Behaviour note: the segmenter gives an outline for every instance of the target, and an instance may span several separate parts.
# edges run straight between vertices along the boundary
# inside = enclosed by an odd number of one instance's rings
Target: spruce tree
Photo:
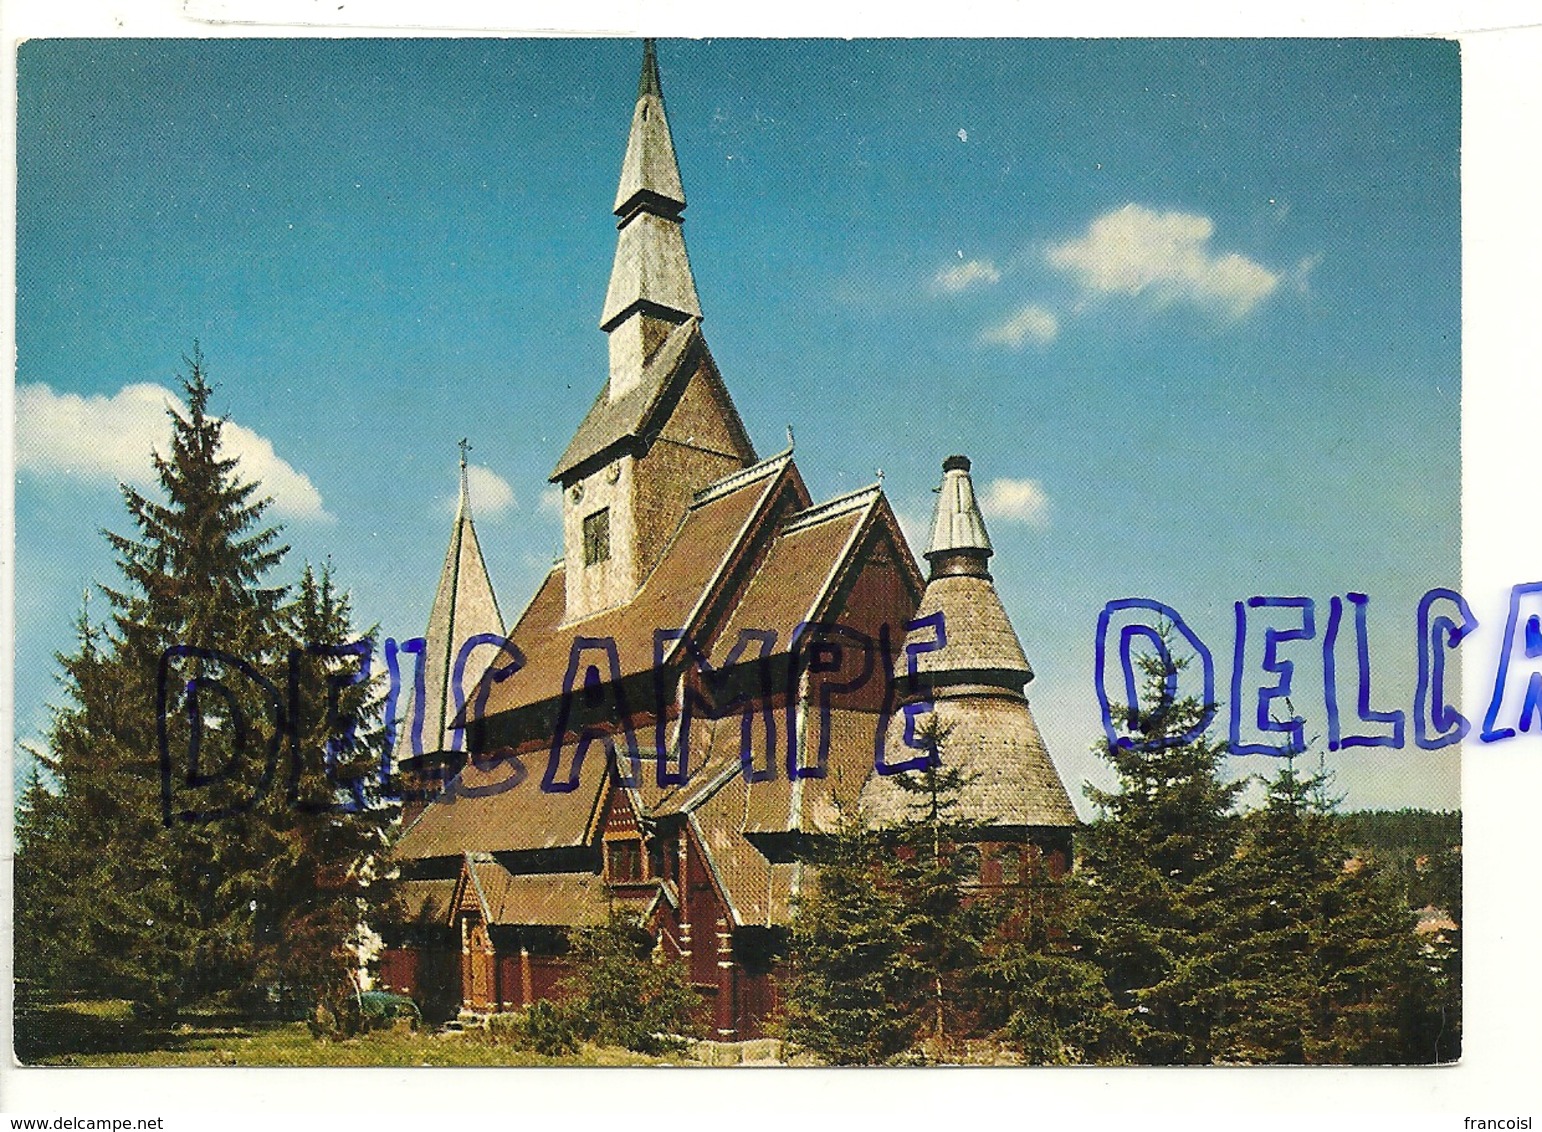
[[[1218,872],[1234,855],[1238,836],[1236,803],[1244,782],[1225,783],[1218,777],[1229,748],[1201,733],[1190,736],[1215,708],[1190,697],[1179,699],[1169,689],[1188,661],[1165,650],[1138,658],[1142,672],[1141,709],[1132,706],[1125,721],[1135,735],[1132,744],[1105,743],[1100,750],[1119,775],[1118,789],[1107,791],[1086,787],[1100,814],[1083,835],[1078,880],[1088,904],[1071,942],[1101,967],[1108,988],[1130,1031],[1135,1061],[1149,1064],[1207,1063],[1214,1057],[1212,1030],[1216,1022],[1213,985],[1218,976],[1211,966],[1226,909]]]
[[[934,715],[917,732],[931,753],[926,767],[895,776],[895,785],[908,796],[906,810],[898,826],[884,835],[895,845],[893,872],[906,951],[921,983],[909,1004],[918,1032],[928,1034],[939,1049],[973,1031],[973,1013],[967,990],[969,976],[980,963],[986,942],[995,927],[996,907],[977,898],[974,889],[980,878],[980,838],[985,822],[966,813],[962,796],[975,777],[946,762],[949,731]]]
[[[580,930],[571,941],[575,972],[562,985],[573,997],[558,1009],[579,1036],[603,1046],[618,1046],[649,1054],[677,1051],[701,1030],[702,997],[688,983],[683,965],[663,960],[651,935],[641,927],[635,916],[613,907],[606,924]]]
[[[1325,890],[1326,920],[1315,953],[1324,1007],[1316,1017],[1308,1060],[1320,1063],[1349,1064],[1424,1063],[1455,1059],[1460,1049],[1459,972],[1449,969],[1450,952],[1434,945],[1427,952],[1413,931],[1417,917],[1405,903],[1403,887],[1393,871],[1371,857],[1341,870]],[[1453,994],[1452,976],[1458,980]]]
[[[1128,1018],[1116,1008],[1100,967],[1073,941],[1089,906],[1085,892],[1070,876],[1052,876],[1039,853],[1029,849],[1026,876],[998,901],[999,925],[970,981],[980,1008],[980,1026],[1017,1051],[1029,1064],[1123,1063],[1130,1058],[1131,1036]]]
[[[359,680],[361,643],[352,627],[349,598],[337,591],[329,563],[319,575],[306,565],[292,601],[284,610],[287,635],[296,650],[292,660],[302,718],[295,720],[297,757],[288,774],[265,801],[264,815],[284,849],[260,874],[254,916],[257,968],[261,982],[309,1004],[319,1003],[336,1018],[349,1018],[361,957],[371,943],[367,926],[390,903],[395,887],[383,866],[388,832],[398,808],[383,798],[379,770],[383,739],[378,724],[382,701],[374,682]]]
[[[1245,816],[1238,852],[1217,877],[1217,887],[1225,896],[1225,913],[1205,965],[1215,976],[1207,984],[1216,1019],[1211,1045],[1218,1060],[1254,1063],[1360,1064],[1426,1062],[1453,1058],[1459,1042],[1453,1011],[1444,1012],[1443,956],[1437,947],[1426,953],[1412,931],[1414,920],[1393,870],[1351,850],[1334,815],[1327,774],[1300,775],[1288,761],[1266,785],[1265,804]]]
[[[358,891],[317,885],[328,876],[366,876],[369,854],[390,811],[372,804],[362,814],[312,813],[296,805],[289,784],[292,750],[304,761],[318,742],[314,727],[300,727],[293,748],[281,738],[291,648],[348,637],[346,606],[332,591],[331,579],[306,581],[293,608],[272,576],[287,551],[276,528],[264,521],[269,502],[223,450],[223,420],[210,412],[211,387],[196,348],[182,383],[185,405],[168,411],[173,425],[169,452],[151,457],[160,490],[154,496],[123,487],[132,533],[108,533],[122,580],[102,589],[111,605],[108,625],[79,621],[76,650],[60,657],[62,694],[38,758],[48,773],[47,798],[31,792],[19,853],[18,951],[37,955],[35,970],[48,991],[130,998],[150,1011],[167,1012],[196,997],[248,990],[286,964],[273,942],[303,909],[339,897],[321,933],[331,951],[345,922],[350,932],[358,924]],[[308,659],[297,676],[302,702],[326,702]],[[167,655],[173,647],[207,651]]]
[[[70,979],[71,956],[58,945],[65,937],[64,926],[69,920],[69,894],[64,880],[71,874],[70,845],[61,832],[63,816],[59,798],[46,787],[38,755],[34,752],[27,783],[18,800],[14,827],[16,850],[13,875],[14,935],[20,945],[15,950],[13,964],[18,1012],[32,1008],[51,989]]]
[[[1314,1036],[1334,1010],[1325,993],[1320,948],[1334,913],[1327,895],[1338,880],[1346,855],[1331,816],[1325,775],[1301,776],[1290,760],[1266,785],[1265,804],[1244,816],[1239,851],[1217,879],[1227,902],[1225,917],[1215,936],[1215,952],[1205,964],[1216,975],[1209,989],[1217,1023],[1211,1039],[1216,1059],[1233,1062],[1300,1064],[1315,1059],[1318,1042]]]
[[[836,1065],[882,1064],[910,1047],[917,1029],[910,1008],[921,980],[905,946],[903,910],[895,892],[891,858],[858,811],[842,809],[837,828],[812,849],[811,863],[793,920],[790,945],[790,976],[777,1029],[781,1036]]]

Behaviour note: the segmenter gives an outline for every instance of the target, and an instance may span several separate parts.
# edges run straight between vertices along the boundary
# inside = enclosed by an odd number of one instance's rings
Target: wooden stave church
[[[424,799],[408,807],[394,852],[403,894],[399,918],[381,927],[380,985],[414,996],[430,1015],[508,1011],[560,993],[569,932],[604,922],[613,907],[633,911],[708,1002],[717,1038],[757,1038],[778,1006],[778,977],[798,893],[817,879],[804,850],[855,806],[879,823],[898,817],[902,794],[874,766],[911,763],[918,753],[912,704],[928,702],[948,734],[943,754],[973,775],[965,807],[982,824],[979,884],[994,887],[1027,877],[1026,854],[1057,872],[1069,867],[1076,815],[1031,715],[1023,689],[1034,676],[985,568],[993,552],[963,456],[946,460],[923,576],[879,483],[815,504],[788,449],[759,459],[708,348],[680,224],[685,202],[663,102],[655,50],[648,41],[615,206],[619,238],[601,324],[609,343],[609,377],[549,479],[562,490],[564,553],[511,628],[504,624],[476,535],[462,459],[461,499],[427,632],[419,743],[399,735],[395,760]],[[479,635],[508,641],[469,696],[470,711],[450,698],[459,645]]]

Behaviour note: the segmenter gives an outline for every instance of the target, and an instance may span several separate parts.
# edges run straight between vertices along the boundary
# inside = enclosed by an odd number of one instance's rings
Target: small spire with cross
[[[467,455],[473,447],[468,438],[462,438],[457,445],[460,451],[460,457],[459,466],[460,476],[458,512],[461,518],[469,517],[469,479]]]

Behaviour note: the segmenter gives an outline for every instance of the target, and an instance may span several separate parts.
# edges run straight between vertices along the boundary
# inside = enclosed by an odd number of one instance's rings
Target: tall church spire
[[[702,315],[684,242],[681,215],[687,205],[665,113],[654,42],[646,39],[637,97],[614,207],[620,233],[600,326],[609,336],[610,367],[609,398],[615,401],[639,383],[646,362],[674,326]]]
[[[451,726],[458,709],[454,681],[455,669],[468,640],[480,634],[501,635],[505,629],[471,514],[467,453],[469,441],[460,441],[459,494],[454,523],[426,631],[423,658],[423,705],[410,701],[403,726],[398,734],[396,758],[402,762],[421,751],[424,755],[464,750],[464,735]],[[476,646],[464,657],[462,687],[472,686],[490,659],[491,648]],[[420,746],[414,750],[413,731],[421,725]]]

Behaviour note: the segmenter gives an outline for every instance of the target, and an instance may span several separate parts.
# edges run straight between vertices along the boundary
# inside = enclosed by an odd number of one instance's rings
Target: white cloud
[[[85,482],[126,483],[146,488],[156,485],[151,453],[170,454],[171,424],[165,408],[181,404],[172,393],[153,383],[128,384],[111,396],[56,393],[46,384],[21,385],[16,392],[17,431],[16,454],[18,471],[45,477],[62,475]],[[260,490],[274,499],[273,513],[295,519],[333,520],[310,478],[279,457],[268,439],[239,424],[227,421],[223,429],[223,452],[240,460],[237,472],[242,480],[260,482]]]
[[[982,342],[1020,349],[1026,344],[1045,345],[1054,341],[1058,334],[1059,321],[1055,314],[1038,304],[1031,303],[1018,310],[1003,321],[986,329],[981,335]]]
[[[1179,212],[1157,212],[1133,203],[1094,219],[1084,236],[1048,248],[1047,263],[1070,274],[1088,292],[1148,297],[1162,304],[1183,301],[1236,318],[1244,316],[1277,287],[1281,275],[1237,253],[1218,254],[1210,247],[1215,225],[1208,216]]]
[[[538,505],[538,510],[543,513],[560,517],[562,513],[562,489],[554,484],[542,489]]]
[[[1302,258],[1288,275],[1288,279],[1299,293],[1307,295],[1310,291],[1310,276],[1322,262],[1324,257],[1320,252]]]
[[[998,283],[1002,277],[999,269],[989,260],[972,259],[949,267],[939,269],[932,279],[931,288],[934,293],[945,294],[956,294],[976,286],[988,286]]]
[[[917,556],[923,554],[929,545],[932,517],[906,508],[894,507],[895,516],[907,541]]]
[[[1050,501],[1041,484],[1032,479],[996,478],[988,484],[981,498],[981,505],[987,524],[999,519],[1021,523],[1042,529],[1048,527]]]
[[[467,467],[468,488],[473,516],[487,518],[501,516],[516,508],[518,502],[511,486],[505,479],[489,468],[472,464]],[[449,501],[449,512],[454,513],[456,504],[453,499]]]

